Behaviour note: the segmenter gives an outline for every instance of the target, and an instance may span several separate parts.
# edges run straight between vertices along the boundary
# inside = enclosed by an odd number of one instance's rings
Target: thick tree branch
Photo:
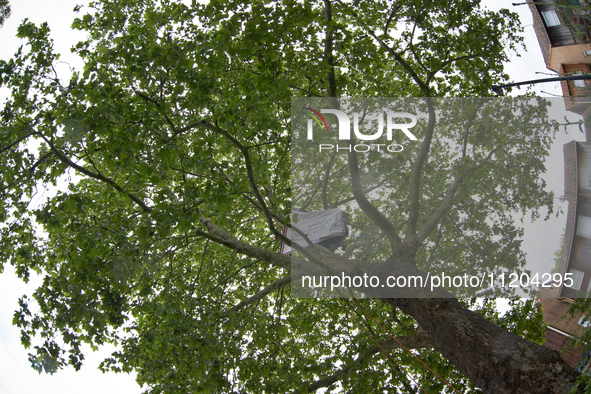
[[[384,27],[384,34],[386,37],[389,36],[388,31],[390,25],[393,19],[395,12],[399,10],[401,7],[401,5],[395,6],[393,4],[388,18]]]
[[[421,244],[428,237],[430,233],[437,225],[452,206],[455,194],[463,182],[466,177],[483,166],[485,162],[491,158],[498,149],[498,148],[490,151],[486,158],[476,165],[471,167],[460,175],[455,177],[453,183],[449,188],[441,204],[417,233],[417,239]]]
[[[334,29],[332,14],[332,5],[330,0],[324,0],[325,8],[325,18],[327,22],[327,26],[325,43],[324,52],[324,58],[326,62],[329,67],[328,76],[329,88],[328,93],[328,97],[336,98],[338,96],[335,72],[334,60],[333,51]]]
[[[199,222],[210,232],[204,232],[196,229],[196,233],[205,237],[221,245],[225,246],[242,254],[265,261],[275,266],[288,269],[290,268],[291,260],[289,256],[274,252],[264,248],[260,248],[240,241],[227,232],[218,227],[209,219],[199,212]]]
[[[423,173],[423,167],[428,158],[434,132],[436,121],[436,115],[432,99],[427,96],[426,101],[428,108],[429,118],[424,138],[422,142],[421,147],[414,164],[411,175],[411,184],[409,190],[409,217],[406,228],[406,240],[415,240],[416,232],[420,208],[420,200],[421,180]]]
[[[468,121],[464,126],[464,131],[461,138],[462,154],[461,160],[464,160],[467,154],[468,138],[474,131],[472,131],[472,128],[476,119],[476,116],[481,109],[483,105],[487,102],[491,100],[491,98],[480,98],[478,105],[474,109],[474,110]]]
[[[35,172],[36,168],[44,162],[50,157],[54,155],[54,152],[53,151],[47,153],[38,159],[28,170],[28,173],[29,171],[32,175]]]
[[[217,226],[209,219],[199,212],[199,222],[210,231],[206,232],[194,228],[196,234],[247,256],[252,257],[270,263],[271,265],[287,269],[291,269],[292,257],[263,248],[257,247],[240,241],[227,232]],[[294,248],[312,261],[317,267],[307,267],[314,268],[326,269],[330,267],[322,260],[329,260],[339,257],[321,247],[315,247],[313,253],[308,249],[294,243]],[[312,246],[312,242],[300,230],[293,228],[297,232]]]
[[[577,375],[560,356],[558,352],[530,342],[499,327],[468,309],[453,298],[399,298],[381,300],[387,303],[396,306],[414,318],[429,337],[434,348],[438,350],[475,384],[486,393],[566,393],[572,388]],[[557,379],[557,374],[563,377]],[[543,381],[543,385],[536,384]]]
[[[441,204],[423,226],[419,230],[416,235],[419,243],[425,241],[431,232],[437,225],[443,217],[453,205],[453,200],[456,192],[463,182],[464,176],[460,176],[455,178],[452,184],[449,188]]]
[[[401,244],[401,239],[397,232],[397,230],[387,217],[382,214],[367,198],[363,189],[360,178],[360,172],[358,162],[357,152],[352,150],[348,154],[351,180],[353,192],[355,198],[359,206],[372,222],[376,224],[387,236],[393,253],[397,252]]]
[[[329,209],[328,196],[327,197],[328,191],[328,186],[330,178],[331,172],[332,164],[336,156],[336,153],[332,153],[330,157],[329,161],[326,166],[323,176],[322,187],[322,192],[321,196],[322,196],[323,209]]]
[[[438,208],[416,234],[417,241],[421,243],[426,239],[442,218],[452,206],[455,194],[465,178],[482,166],[487,159],[488,161],[498,149],[497,148],[490,151],[486,158],[476,165],[468,169],[463,173],[455,177],[453,182],[448,189],[442,203]],[[412,237],[411,231],[416,231],[416,227],[418,219],[419,200],[418,200],[420,188],[420,177],[415,185],[415,172],[420,165],[422,173],[422,167],[427,155],[424,156],[421,163],[417,160],[413,169],[413,180],[411,186],[411,212],[409,221],[409,225],[414,223],[414,228],[407,227],[407,236]],[[475,117],[481,107],[488,99],[482,98],[474,112],[465,126],[461,139],[462,161],[466,156],[466,152],[470,131],[474,123]],[[434,131],[428,127],[427,135],[419,153],[419,157],[423,156],[423,150],[428,136],[429,140],[431,140]],[[427,102],[431,105],[431,98]],[[425,150],[428,154],[428,145]],[[430,117],[432,107],[430,105]]]

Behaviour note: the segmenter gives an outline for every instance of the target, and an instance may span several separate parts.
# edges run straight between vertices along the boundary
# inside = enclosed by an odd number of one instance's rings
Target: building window
[[[591,326],[591,322],[588,317],[582,316],[578,321],[578,325],[582,326],[583,327],[589,327]]]
[[[586,87],[585,80],[574,80],[574,87],[578,88],[582,88]]]
[[[591,217],[589,217],[580,215],[578,216],[577,235],[580,236],[591,239]]]
[[[582,88],[586,87],[586,81],[584,80],[573,80],[574,87],[578,88]],[[576,71],[576,72],[571,73],[571,75],[583,75],[586,74],[580,71]]]
[[[560,25],[561,23],[559,18],[555,10],[550,10],[546,11],[541,11],[541,14],[543,18],[545,23],[548,27]]]
[[[591,56],[591,50],[585,50],[584,52],[583,50],[583,55],[586,56]]]
[[[590,168],[583,167],[580,171],[580,187],[586,189],[591,189],[591,170]]]
[[[578,291],[580,288],[583,280],[584,274],[583,272],[575,269],[569,269],[568,273],[573,274],[569,276],[571,276],[573,280],[573,284],[574,285],[570,286],[570,289]]]

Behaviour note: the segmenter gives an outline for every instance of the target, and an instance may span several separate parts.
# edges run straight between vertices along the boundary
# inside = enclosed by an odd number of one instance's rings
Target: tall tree
[[[486,270],[488,258],[518,268],[524,260],[509,212],[551,206],[552,200],[539,177],[550,136],[538,128],[519,128],[516,135],[467,117],[463,129],[435,127],[438,110],[429,97],[489,95],[491,85],[505,78],[501,64],[520,41],[517,16],[505,10],[497,13],[481,10],[477,1],[377,1],[269,2],[213,1],[205,5],[164,0],[95,1],[94,11],[75,21],[74,27],[88,32],[89,39],[73,48],[86,64],[64,84],[53,68],[56,61],[47,25],[22,24],[18,36],[28,39],[28,47],[0,66],[0,83],[13,91],[2,111],[0,199],[0,262],[9,261],[26,281],[31,269],[45,277],[32,299],[22,298],[13,322],[21,328],[25,347],[37,342],[31,361],[36,368],[52,371],[68,363],[78,368],[83,360],[80,344],[119,343],[123,349],[104,362],[104,368],[135,372],[151,392],[312,392],[324,386],[354,392],[382,390],[416,392],[418,385],[440,391],[478,387],[488,392],[567,392],[577,376],[555,353],[506,330],[525,336],[526,329],[513,316],[501,321],[486,303],[479,315],[441,289],[435,298],[388,298],[349,300],[289,298],[292,263],[314,268],[321,263],[350,273],[369,264],[358,257],[362,251],[381,273],[425,275],[426,261],[465,260]],[[369,158],[352,152],[332,160],[318,159],[321,170],[311,186],[320,192],[309,208],[328,208],[342,199],[359,204],[351,227],[372,223],[376,231],[343,254],[314,246],[291,258],[278,252],[293,200],[305,201],[307,188],[292,189],[289,122],[291,96],[310,97],[423,97],[429,120],[422,123],[419,145],[382,164],[392,178],[374,180],[392,194],[389,205],[370,200],[361,179],[369,170]],[[55,196],[33,205],[41,188],[67,183]],[[409,349],[413,349],[453,387],[436,381]],[[527,109],[533,120],[543,115],[544,105]],[[538,318],[529,302],[518,309]],[[337,199],[330,189],[340,187],[343,194]]]

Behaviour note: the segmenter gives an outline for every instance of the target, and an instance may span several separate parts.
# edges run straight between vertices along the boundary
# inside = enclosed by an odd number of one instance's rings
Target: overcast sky
[[[18,330],[11,325],[13,312],[17,307],[18,297],[25,293],[31,294],[34,288],[35,280],[27,286],[18,280],[10,267],[6,265],[5,272],[0,277],[0,357],[0,394],[26,394],[30,393],[57,394],[77,394],[81,392],[88,394],[111,392],[132,394],[141,392],[133,376],[113,373],[103,374],[96,369],[100,362],[110,351],[103,351],[94,353],[89,350],[85,353],[86,360],[80,372],[75,372],[70,367],[52,376],[43,374],[39,375],[31,369],[27,360],[27,353],[20,343]],[[12,0],[12,15],[0,30],[0,59],[9,59],[21,43],[15,37],[18,25],[25,17],[36,23],[47,21],[50,26],[57,51],[63,54],[63,60],[67,60],[75,66],[75,60],[68,59],[69,47],[84,37],[68,28],[76,14],[72,12],[74,5],[87,2],[70,0]],[[527,6],[511,6],[511,1],[493,1],[484,2],[495,8],[505,7],[520,13],[525,30],[527,50],[520,58],[514,57],[507,70],[513,81],[520,81],[544,77],[540,73],[547,73],[533,29],[531,15]],[[564,216],[545,223],[536,223],[532,226],[528,226],[526,233],[525,248],[528,255],[528,264],[542,264],[550,267],[554,251],[558,248],[565,221]],[[558,135],[548,163],[549,173],[547,178],[557,196],[563,195],[563,168],[562,145],[574,138],[584,140],[581,133],[570,133],[570,135]],[[534,90],[544,97],[553,94],[561,94],[559,83],[551,83],[536,86]],[[0,90],[0,97],[6,92]],[[566,204],[561,204],[566,211]],[[521,89],[515,93],[526,91]]]

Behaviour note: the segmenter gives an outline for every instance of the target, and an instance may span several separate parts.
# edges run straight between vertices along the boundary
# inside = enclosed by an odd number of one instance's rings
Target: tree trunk
[[[578,375],[562,358],[558,352],[526,340],[501,328],[465,307],[450,293],[441,288],[430,289],[417,287],[413,288],[393,288],[399,298],[384,298],[380,289],[370,288],[356,288],[362,292],[398,308],[415,319],[428,336],[432,346],[457,367],[474,384],[488,393],[569,393],[573,386]],[[383,278],[389,276],[426,276],[425,272],[416,268],[413,253],[406,253],[403,258],[383,263],[367,264],[345,259],[337,255],[314,248],[319,258],[330,265],[331,274],[361,275],[365,273]],[[292,275],[299,276],[297,269]],[[308,265],[310,272],[312,267]]]
[[[455,299],[423,299],[398,298],[381,300],[401,309],[414,318],[428,335],[433,346],[447,358],[477,386],[487,393],[568,393],[574,385],[577,374],[561,357],[557,351],[535,344],[506,331],[466,308]]]

